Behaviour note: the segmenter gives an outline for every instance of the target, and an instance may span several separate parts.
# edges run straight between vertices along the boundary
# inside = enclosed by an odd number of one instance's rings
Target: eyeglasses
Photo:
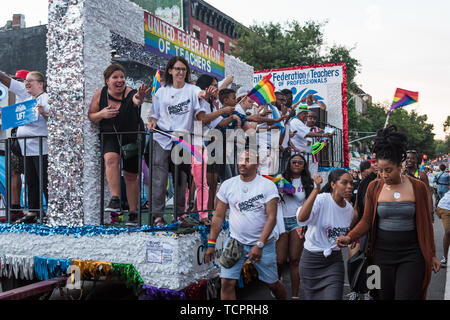
[[[294,160],[290,162],[292,163],[290,164],[296,164],[301,165],[305,163],[303,160]]]
[[[186,72],[187,70],[187,68],[181,67],[173,67],[172,69],[176,71]]]

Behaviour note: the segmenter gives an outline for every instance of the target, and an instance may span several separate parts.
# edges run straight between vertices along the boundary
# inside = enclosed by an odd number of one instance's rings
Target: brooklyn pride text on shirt
[[[168,112],[171,117],[174,116],[176,116],[187,113],[189,110],[188,104],[189,105],[191,101],[191,100],[189,99],[176,105],[170,106],[168,108]]]
[[[330,242],[334,242],[335,241],[337,237],[347,234],[350,228],[348,227],[334,227],[332,228],[330,227],[326,229],[327,236]]]
[[[241,212],[246,211],[256,211],[260,209],[262,204],[260,203],[254,203],[257,202],[259,200],[264,198],[263,194],[259,194],[259,195],[253,197],[245,201],[239,203],[238,205],[239,209]]]

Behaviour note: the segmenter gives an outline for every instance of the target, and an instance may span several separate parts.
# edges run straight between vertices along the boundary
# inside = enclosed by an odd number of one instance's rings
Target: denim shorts
[[[270,241],[263,247],[261,259],[258,263],[252,262],[258,273],[258,278],[263,282],[270,284],[272,284],[278,281],[278,273],[276,260],[276,256],[275,241]],[[239,280],[242,268],[247,259],[246,256],[250,251],[253,245],[244,245],[243,254],[240,260],[232,267],[228,269],[221,266],[220,278],[231,279]],[[229,236],[224,244],[224,249],[230,240]]]
[[[293,230],[295,230],[301,227],[298,222],[297,217],[293,216],[294,217],[285,217],[283,218],[286,232],[288,233]]]

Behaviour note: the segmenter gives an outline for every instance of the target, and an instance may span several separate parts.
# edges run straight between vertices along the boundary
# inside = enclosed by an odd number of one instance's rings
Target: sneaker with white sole
[[[448,261],[447,260],[445,257],[442,257],[441,261],[440,261],[443,267],[445,267],[446,266]]]
[[[114,212],[119,213],[121,212],[121,208],[120,201],[119,197],[115,196],[114,196],[112,197],[111,197],[110,201],[104,210],[106,211],[104,212]]]
[[[127,226],[137,226],[138,224],[138,217],[136,212],[131,211],[128,215],[128,221],[126,223]]]

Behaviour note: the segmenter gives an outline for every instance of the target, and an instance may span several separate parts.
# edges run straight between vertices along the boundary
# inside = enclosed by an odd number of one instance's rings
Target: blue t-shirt
[[[434,181],[437,185],[437,191],[440,192],[444,192],[448,191],[448,186],[450,183],[450,177],[448,173],[446,172],[442,173],[442,171],[435,175]]]

